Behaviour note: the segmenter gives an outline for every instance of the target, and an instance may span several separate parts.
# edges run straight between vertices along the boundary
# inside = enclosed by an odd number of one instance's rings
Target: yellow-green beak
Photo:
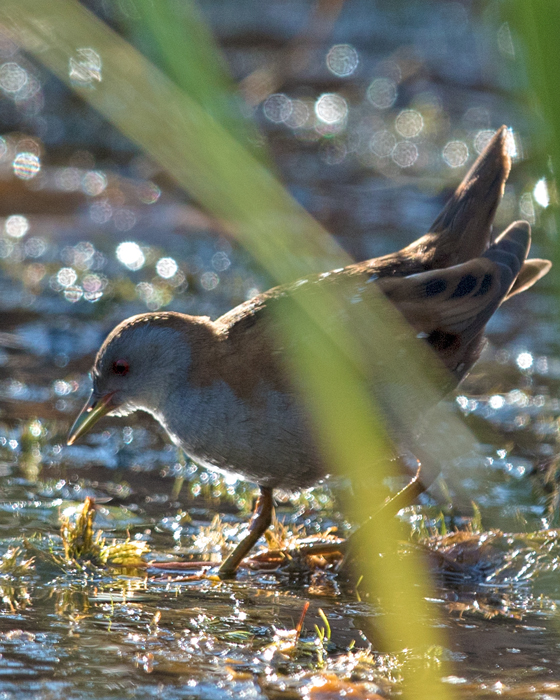
[[[115,408],[112,401],[115,392],[111,392],[102,396],[96,395],[93,391],[88,401],[79,414],[71,428],[67,440],[67,444],[71,445],[79,438],[83,435],[101,418]]]

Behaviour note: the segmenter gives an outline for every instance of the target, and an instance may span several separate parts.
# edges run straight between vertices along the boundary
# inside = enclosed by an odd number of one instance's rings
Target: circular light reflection
[[[141,202],[148,204],[152,204],[156,202],[159,198],[161,194],[161,190],[158,186],[151,182],[146,182],[140,184],[138,188],[138,196]]]
[[[499,395],[492,395],[489,400],[489,404],[492,409],[497,410],[501,409],[505,404],[505,400],[503,396]]]
[[[77,272],[72,268],[66,267],[60,269],[57,274],[56,279],[61,286],[66,288],[70,287],[76,283],[77,279]]]
[[[116,250],[116,257],[122,264],[131,270],[135,271],[141,269],[145,263],[145,257],[143,251],[137,243],[131,241],[120,243]]]
[[[406,141],[401,141],[396,144],[392,153],[392,159],[399,167],[404,168],[410,167],[417,161],[419,153],[417,146],[413,143]]]
[[[13,161],[12,165],[15,177],[25,180],[29,180],[37,175],[41,168],[40,158],[35,154],[28,152],[22,152],[17,154]]]
[[[84,193],[90,196],[96,196],[102,193],[107,186],[107,178],[102,172],[96,171],[89,171],[82,177],[82,189]]]
[[[29,231],[29,221],[25,216],[19,215],[12,215],[6,219],[4,226],[5,233],[13,238],[21,238]]]
[[[469,153],[467,145],[462,141],[449,141],[444,148],[442,154],[443,159],[450,167],[455,168],[464,165],[468,158]]]
[[[47,244],[44,238],[37,237],[32,237],[26,241],[24,249],[25,255],[32,258],[39,258],[46,252],[47,248]]]
[[[6,93],[15,93],[25,86],[28,80],[28,73],[18,64],[11,61],[0,66],[0,86]]]
[[[284,94],[280,93],[268,96],[263,105],[263,111],[266,118],[273,123],[283,123],[288,119],[292,112],[292,100]]]
[[[330,72],[339,77],[346,77],[351,75],[357,68],[359,61],[358,53],[353,46],[346,44],[340,44],[332,47],[327,54],[326,61],[327,66]]]
[[[424,126],[423,116],[418,111],[410,109],[406,109],[401,111],[396,118],[395,123],[395,127],[399,134],[405,138],[412,138],[418,135],[422,130]]]
[[[388,109],[395,103],[397,96],[397,85],[395,81],[389,78],[376,78],[370,85],[367,90],[367,97],[371,104],[378,109]]]
[[[178,266],[175,260],[167,257],[168,258],[161,258],[156,264],[156,271],[159,276],[165,279],[168,279],[174,276],[178,270]]]
[[[83,87],[92,87],[94,82],[102,80],[102,63],[100,55],[93,48],[81,48],[76,50],[76,57],[69,58],[69,77],[73,84]]]
[[[219,285],[220,279],[218,275],[214,272],[206,272],[202,274],[200,279],[201,285],[205,290],[210,291],[214,289]]]
[[[533,357],[531,353],[527,352],[523,352],[518,355],[516,359],[516,363],[520,369],[526,370],[530,368],[533,364]]]
[[[343,121],[346,117],[348,113],[348,106],[346,100],[341,96],[336,93],[325,93],[319,97],[315,105],[315,112],[318,118],[323,122],[327,124],[337,124]]]
[[[211,261],[214,269],[218,272],[223,272],[231,266],[231,262],[229,258],[225,252],[220,251],[214,254]]]

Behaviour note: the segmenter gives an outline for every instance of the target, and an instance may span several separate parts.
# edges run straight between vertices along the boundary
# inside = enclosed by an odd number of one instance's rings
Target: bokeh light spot
[[[326,61],[327,66],[330,72],[339,77],[346,77],[352,75],[358,66],[359,60],[358,54],[355,48],[348,44],[340,44],[332,47],[327,54]]]
[[[401,111],[396,118],[395,123],[395,127],[399,134],[405,138],[412,138],[418,135],[423,130],[424,123],[422,115],[416,110],[407,109]]]
[[[0,66],[0,86],[6,93],[16,93],[24,87],[28,80],[28,73],[18,64],[11,61]]]
[[[161,195],[161,190],[155,183],[151,182],[145,182],[140,184],[137,191],[140,201],[145,204],[152,204],[156,202]]]
[[[376,78],[370,85],[367,90],[367,97],[371,104],[378,109],[387,109],[394,105],[397,98],[397,85],[395,81],[389,78]]]
[[[12,215],[6,219],[4,226],[5,233],[13,238],[21,238],[29,231],[29,221],[25,216],[19,215]]]
[[[214,272],[206,272],[201,275],[200,281],[201,285],[205,290],[210,291],[214,289],[219,285],[220,279],[218,275]]]
[[[105,198],[104,200],[94,202],[89,209],[89,215],[93,222],[97,224],[105,224],[113,217],[113,208]]]
[[[223,272],[231,266],[231,262],[229,258],[225,252],[220,251],[214,254],[212,258],[212,265],[215,270],[219,272]]]
[[[56,279],[61,286],[66,288],[74,285],[77,280],[77,274],[74,269],[69,267],[65,267],[60,269],[57,274]]]
[[[520,352],[516,359],[516,363],[520,369],[525,370],[530,368],[533,364],[533,357],[531,353],[527,352]]]
[[[90,196],[96,196],[102,193],[107,186],[107,178],[102,172],[96,171],[89,171],[82,177],[82,189],[84,193]]]
[[[419,153],[417,146],[413,143],[406,141],[401,141],[396,144],[392,153],[392,159],[399,167],[404,168],[410,167],[417,161]]]
[[[40,158],[35,154],[28,152],[22,152],[17,154],[13,161],[13,167],[14,175],[19,178],[25,180],[30,180],[38,174],[41,168]]]
[[[455,140],[447,143],[444,148],[442,154],[443,159],[450,167],[454,168],[459,167],[465,164],[468,158],[469,153],[467,145],[462,141]]]
[[[173,258],[166,257],[158,260],[156,264],[156,271],[159,276],[165,279],[169,279],[175,275],[178,269],[178,266],[176,262]]]
[[[123,232],[128,231],[134,227],[136,223],[136,216],[133,210],[127,209],[122,208],[115,211],[113,216],[114,224],[116,229]]]
[[[263,111],[266,118],[273,123],[283,123],[288,119],[292,112],[292,100],[284,94],[280,93],[268,96],[263,105]]]
[[[84,278],[82,282],[82,286],[86,293],[97,293],[102,291],[107,285],[108,281],[105,276],[92,273],[94,274],[87,274]]]
[[[497,394],[492,396],[491,396],[489,400],[489,404],[492,409],[497,410],[501,409],[505,404],[505,400],[503,396]]]
[[[39,258],[46,252],[47,248],[47,243],[44,238],[36,237],[32,237],[26,241],[24,249],[25,255],[32,258]]]
[[[81,172],[78,168],[68,167],[69,168],[64,168],[56,172],[55,177],[55,181],[58,188],[67,191],[75,191],[79,189],[81,184]]]
[[[135,242],[130,241],[119,244],[116,250],[116,257],[122,264],[131,270],[135,271],[141,269],[145,263],[145,257],[143,252],[139,245]]]
[[[345,99],[337,93],[325,93],[319,97],[315,105],[315,112],[317,117],[323,122],[327,124],[337,124],[343,121],[346,117],[348,113],[348,105]]]

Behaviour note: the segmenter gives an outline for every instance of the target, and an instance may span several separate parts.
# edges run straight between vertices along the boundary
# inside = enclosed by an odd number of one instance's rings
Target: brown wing
[[[380,280],[378,284],[381,289],[418,333],[429,334],[438,329],[451,333],[476,332],[474,322],[487,309],[495,310],[503,297],[500,270],[496,264],[485,258],[478,258],[461,265],[403,278]]]
[[[484,255],[461,265],[402,278],[381,279],[377,283],[381,289],[415,329],[434,349],[451,371],[461,378],[478,357],[484,327],[493,313],[507,296],[523,268],[530,243],[530,226],[525,222],[516,222],[508,228]]]

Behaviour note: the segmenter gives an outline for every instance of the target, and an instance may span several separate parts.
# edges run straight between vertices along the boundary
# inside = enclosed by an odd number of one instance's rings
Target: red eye
[[[123,376],[127,374],[129,370],[129,365],[127,361],[122,359],[118,359],[113,364],[113,370],[115,374]]]

